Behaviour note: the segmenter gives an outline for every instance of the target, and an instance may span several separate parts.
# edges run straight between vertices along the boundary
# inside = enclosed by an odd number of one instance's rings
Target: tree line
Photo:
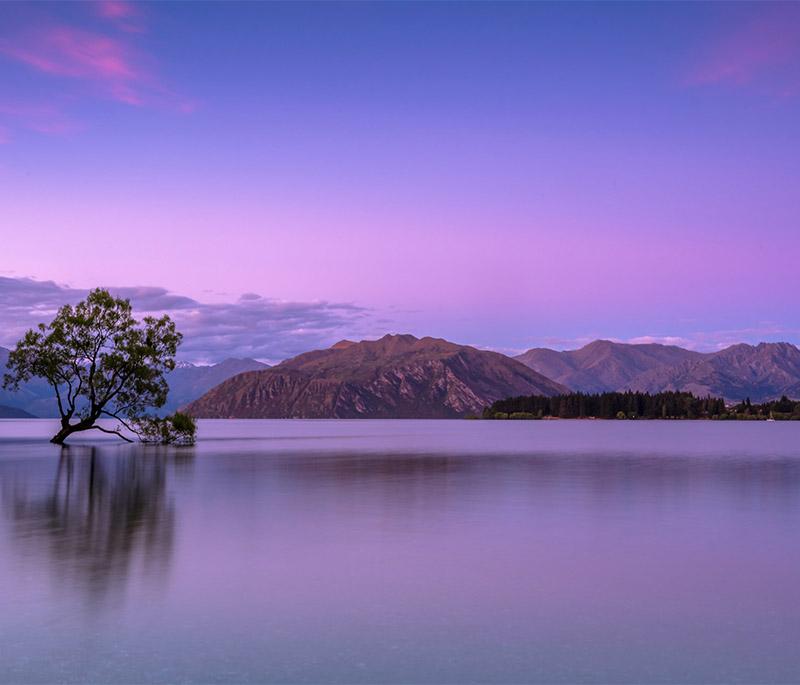
[[[749,398],[740,403],[729,408],[727,413],[719,418],[733,418],[742,420],[755,419],[800,420],[800,401],[794,401],[783,395],[780,399],[757,404],[752,403]]]
[[[551,396],[534,395],[514,397],[497,401],[484,409],[483,418],[494,419],[578,418],[621,419],[800,419],[800,402],[795,402],[784,397],[777,401],[754,405],[749,399],[735,406],[726,406],[724,399],[717,397],[697,397],[688,392],[668,391],[654,394],[629,391],[628,392],[574,393]]]

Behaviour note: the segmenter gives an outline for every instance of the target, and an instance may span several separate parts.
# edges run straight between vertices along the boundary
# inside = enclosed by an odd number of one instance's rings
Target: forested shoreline
[[[487,419],[606,419],[743,420],[800,420],[800,403],[784,397],[776,401],[754,404],[748,399],[734,405],[727,405],[722,397],[696,397],[692,393],[671,391],[653,394],[629,391],[624,393],[610,392],[593,394],[573,393],[551,396],[534,395],[514,397],[497,401],[484,409],[482,418]]]

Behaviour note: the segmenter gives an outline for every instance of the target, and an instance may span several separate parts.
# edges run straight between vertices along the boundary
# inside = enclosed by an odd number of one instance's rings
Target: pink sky
[[[615,6],[460,6],[445,18],[439,7],[224,7],[110,2],[93,5],[4,5],[0,9],[0,192],[3,276],[56,281],[79,289],[97,285],[156,286],[209,303],[234,302],[248,291],[276,301],[351,303],[371,312],[371,326],[360,321],[353,333],[376,336],[388,330],[430,334],[503,350],[523,349],[547,340],[578,341],[593,337],[674,339],[710,348],[721,338],[800,340],[795,294],[800,284],[797,267],[800,106],[800,14],[793,5],[640,6],[622,14]]]

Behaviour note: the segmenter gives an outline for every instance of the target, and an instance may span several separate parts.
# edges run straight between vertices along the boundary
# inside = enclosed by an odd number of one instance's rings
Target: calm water
[[[507,683],[514,682],[800,682],[800,423],[355,421],[205,421],[196,448],[171,450],[121,446],[108,439],[77,443],[64,453],[44,440],[53,425],[46,421],[0,421],[0,683],[55,682]]]

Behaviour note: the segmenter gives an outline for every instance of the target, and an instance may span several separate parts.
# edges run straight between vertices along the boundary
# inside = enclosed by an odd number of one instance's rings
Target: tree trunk
[[[70,424],[68,419],[63,419],[61,422],[61,429],[52,437],[50,442],[59,445],[63,445],[67,437],[73,433],[90,429],[94,424],[94,420],[85,419],[75,424]]]
[[[60,429],[56,435],[54,435],[50,442],[59,445],[63,445],[65,440],[71,433],[75,432],[71,426],[65,426]]]

